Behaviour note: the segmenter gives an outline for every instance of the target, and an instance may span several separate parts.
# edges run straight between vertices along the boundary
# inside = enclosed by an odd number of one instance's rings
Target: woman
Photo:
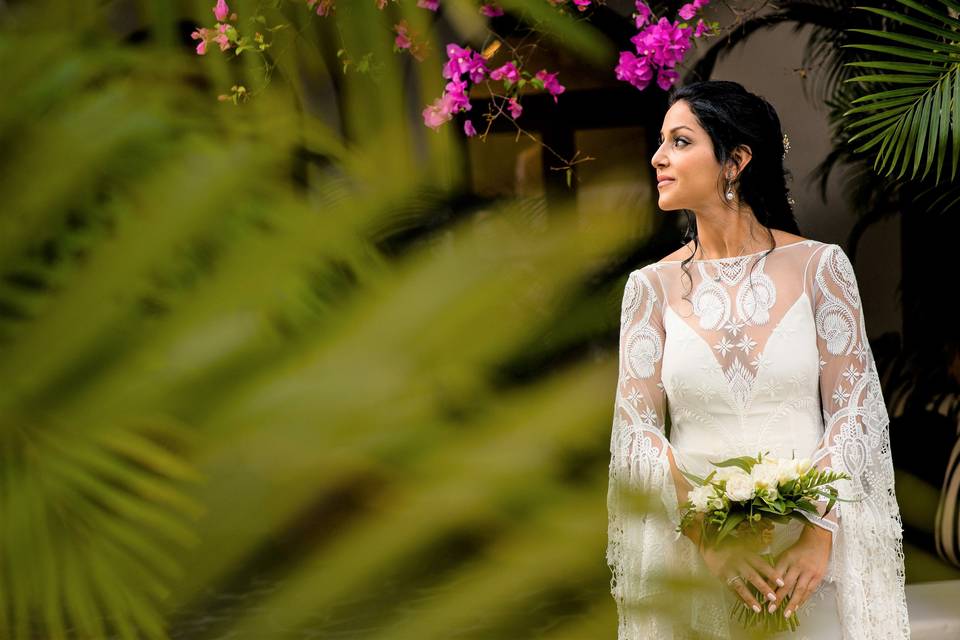
[[[894,492],[886,410],[864,322],[854,270],[841,247],[800,237],[787,192],[783,158],[789,146],[773,107],[734,82],[710,81],[688,85],[672,94],[657,149],[651,160],[657,172],[660,209],[693,212],[692,240],[675,253],[629,274],[622,304],[619,375],[611,443],[608,563],[614,575],[610,585],[619,610],[619,639],[734,638],[747,635],[729,613],[736,597],[755,610],[777,610],[789,594],[783,616],[798,615],[799,630],[781,634],[799,640],[908,638],[900,514]],[[717,548],[700,545],[696,526],[680,533],[678,508],[691,488],[680,469],[704,477],[714,461],[763,452],[779,457],[810,458],[816,466],[849,474],[853,479],[835,482],[843,500],[827,513],[823,503],[808,526],[796,521],[778,527],[772,544],[778,560],[772,568],[752,549],[727,544]],[[676,578],[693,579],[700,589],[692,591],[677,588]],[[637,510],[629,499],[639,492],[653,499]],[[768,598],[758,603],[746,585],[753,584]],[[670,440],[664,426],[669,414]]]

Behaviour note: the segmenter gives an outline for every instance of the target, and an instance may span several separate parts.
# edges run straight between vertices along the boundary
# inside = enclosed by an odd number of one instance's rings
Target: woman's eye
[[[674,143],[681,142],[683,142],[685,147],[688,142],[684,138],[678,137],[674,139]],[[664,141],[662,138],[658,139],[658,145],[662,146],[662,145]]]

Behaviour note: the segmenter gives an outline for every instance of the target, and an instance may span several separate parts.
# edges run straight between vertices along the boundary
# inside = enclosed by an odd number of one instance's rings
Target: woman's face
[[[715,157],[712,141],[706,131],[700,127],[695,116],[685,101],[679,100],[673,104],[665,115],[660,136],[660,144],[650,162],[656,170],[658,178],[659,206],[664,211],[684,209],[699,211],[718,205],[722,183],[720,177],[721,166]]]

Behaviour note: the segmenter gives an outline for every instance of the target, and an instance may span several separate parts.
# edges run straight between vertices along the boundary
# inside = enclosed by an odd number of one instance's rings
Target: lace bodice
[[[620,365],[611,442],[610,541],[607,557],[613,571],[612,589],[619,603],[657,593],[657,586],[644,576],[681,566],[703,573],[693,544],[672,530],[679,520],[672,466],[704,476],[714,460],[766,451],[777,457],[809,457],[819,466],[849,473],[855,480],[842,483],[841,496],[863,499],[852,508],[851,530],[867,526],[873,543],[889,554],[883,578],[889,592],[902,599],[903,577],[899,512],[892,492],[893,474],[887,435],[888,419],[866,333],[855,273],[840,246],[808,240],[745,256],[687,262],[688,278],[679,261],[654,263],[631,273],[625,286],[621,318]],[[847,503],[840,503],[825,517],[810,517],[814,524],[833,531],[834,546],[826,580],[842,580],[858,562],[857,545],[848,545],[843,530]],[[659,522],[647,514],[632,521],[622,496],[625,489],[658,495],[665,519]],[[726,618],[701,601],[689,615],[714,632]],[[774,545],[777,552],[795,541],[803,525],[797,521],[781,530]],[[905,629],[906,612],[891,603],[896,619],[888,625],[893,629]],[[621,617],[621,638],[633,636],[623,626],[630,621]],[[902,637],[899,631],[870,637]],[[670,422],[669,441],[665,429],[668,414]],[[852,604],[860,597],[847,593]]]

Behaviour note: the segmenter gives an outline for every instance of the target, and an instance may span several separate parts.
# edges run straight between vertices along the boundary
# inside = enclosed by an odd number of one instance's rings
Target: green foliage
[[[922,164],[921,179],[925,179],[936,162],[935,185],[939,185],[948,151],[951,159],[949,174],[944,176],[945,181],[955,181],[960,158],[960,44],[958,40],[960,20],[912,0],[898,0],[901,4],[929,17],[931,21],[876,7],[855,7],[881,16],[892,22],[929,35],[919,36],[890,30],[852,29],[848,31],[870,35],[888,44],[849,44],[843,46],[883,54],[886,58],[847,62],[846,66],[883,71],[850,77],[844,81],[879,86],[882,90],[860,96],[851,102],[857,106],[843,112],[845,117],[853,116],[845,127],[851,131],[859,130],[850,137],[848,143],[860,140],[853,152],[862,153],[873,149],[875,154],[874,169],[887,177],[899,168],[898,180],[910,171],[909,178],[915,180]],[[916,85],[902,88],[889,88],[897,85]]]
[[[384,81],[359,73],[341,74],[340,59],[322,52],[324,26],[305,12],[267,50],[277,75],[256,100],[216,101],[217,86],[256,87],[264,70],[170,46],[162,24],[140,24],[151,37],[135,45],[110,30],[101,3],[79,2],[67,10],[51,2],[22,7],[0,30],[0,63],[11,99],[0,104],[0,194],[6,207],[0,217],[0,470],[0,638],[166,638],[294,638],[310,631],[342,637],[439,638],[455,627],[465,637],[593,638],[612,634],[616,621],[605,562],[607,464],[618,308],[624,280],[608,273],[631,233],[620,215],[595,209],[586,223],[573,211],[553,210],[546,231],[524,216],[524,203],[486,203],[482,217],[455,205],[464,190],[463,159],[451,132],[435,133],[408,119],[409,87],[422,87],[417,104],[438,92],[438,68],[410,83],[401,82],[404,57],[374,51]],[[360,8],[338,23],[347,51],[366,51],[367,31],[389,31],[381,13]],[[338,102],[333,124],[315,115],[316,100],[336,75]],[[557,361],[558,353],[601,353],[544,369],[521,363]],[[167,3],[147,3],[141,15],[172,19]],[[580,49],[595,43],[595,33],[570,39]],[[573,20],[563,20],[563,34],[582,33]],[[197,2],[196,15],[208,20],[210,2]],[[605,352],[590,348],[589,334],[601,336]]]

